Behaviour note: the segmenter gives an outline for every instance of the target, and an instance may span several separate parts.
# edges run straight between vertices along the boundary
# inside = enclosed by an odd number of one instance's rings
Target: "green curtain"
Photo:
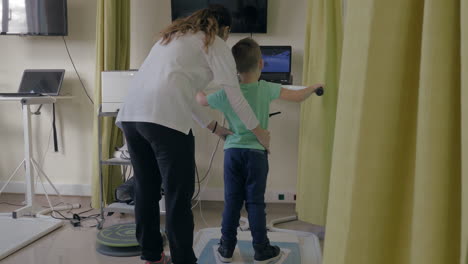
[[[464,254],[461,254],[462,263],[468,264],[468,223],[468,198],[468,132],[468,104],[463,102],[463,98],[465,101],[468,97],[468,1],[461,1],[460,16],[460,27],[461,67],[461,95],[460,99],[461,107],[461,133],[462,137],[461,141],[462,147],[461,151],[462,157],[461,164],[462,162],[462,178],[461,182],[462,186],[462,209],[461,248],[466,250]]]
[[[372,0],[355,0],[348,1],[344,31],[339,90],[333,146],[324,256],[324,264],[447,264],[466,263],[467,243],[468,137],[468,56],[468,5],[466,0],[394,0],[390,1]]]
[[[101,119],[102,125],[102,133],[98,136],[98,121],[97,114],[100,106],[101,98],[101,72],[113,70],[128,70],[130,62],[130,0],[99,0],[97,1],[96,56],[96,78],[94,98],[94,115],[93,145],[94,149],[93,158],[93,190],[92,205],[95,209],[100,207],[99,198],[99,181],[98,168],[99,164],[98,159],[98,137],[101,137],[103,145],[102,152],[103,158],[106,159],[113,155],[115,147],[121,147],[123,138],[121,131],[114,124],[115,118],[106,117]],[[122,183],[121,167],[117,166],[103,166],[104,190],[104,199],[106,204],[113,201],[115,188]]]
[[[342,42],[342,25],[341,0],[308,0],[308,10],[304,62],[304,73],[303,84],[308,85],[321,82],[326,84],[324,97],[313,97],[301,104],[299,148],[297,211],[300,220],[324,226],[327,209],[331,162],[335,121]]]

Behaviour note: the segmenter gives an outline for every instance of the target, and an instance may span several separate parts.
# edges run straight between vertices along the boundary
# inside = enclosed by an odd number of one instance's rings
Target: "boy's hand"
[[[213,120],[206,128],[210,130],[213,134],[215,134],[221,138],[221,139],[225,140],[228,135],[230,135],[234,134],[234,133],[217,122]]]
[[[196,95],[196,100],[198,103],[199,104],[203,106],[209,106],[206,95],[204,92],[198,92]]]
[[[257,139],[262,146],[266,149],[268,153],[270,153],[270,149],[269,151],[270,145],[270,133],[269,131],[264,129],[259,125],[257,127],[252,130],[251,130],[257,138]]]
[[[320,87],[324,88],[324,84],[315,84],[313,85],[300,90],[292,90],[284,88],[281,88],[280,97],[280,99],[295,102],[301,102],[303,101],[312,95],[312,94],[317,92]]]
[[[218,124],[214,133],[222,139],[225,140],[228,135],[232,135],[233,133],[233,132],[223,126]]]
[[[320,83],[319,84],[315,84],[309,87],[310,88],[312,89],[315,94],[317,91],[317,89],[321,88],[324,89],[325,87],[325,85]]]

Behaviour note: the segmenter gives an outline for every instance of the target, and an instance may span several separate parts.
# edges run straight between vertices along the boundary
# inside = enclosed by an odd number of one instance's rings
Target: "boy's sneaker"
[[[254,258],[254,263],[257,264],[267,264],[274,263],[281,258],[281,251],[279,247],[277,246],[271,246],[269,242],[265,243],[267,244],[257,244],[253,245],[255,253]]]
[[[219,245],[217,252],[218,257],[221,261],[225,263],[229,263],[233,261],[233,253],[235,249],[235,242],[233,246],[232,243],[227,243],[225,240],[221,239]]]
[[[161,255],[161,259],[158,261],[146,261],[145,264],[168,264],[172,263],[170,259],[171,258],[164,255],[166,254],[162,253]]]

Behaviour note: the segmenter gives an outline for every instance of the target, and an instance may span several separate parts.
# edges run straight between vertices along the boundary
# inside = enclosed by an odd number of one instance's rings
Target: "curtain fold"
[[[308,0],[307,13],[306,40],[305,44],[303,84],[308,85],[320,82],[325,83],[325,96],[311,98],[301,104],[299,143],[298,180],[297,189],[297,211],[299,219],[315,224],[324,225],[326,216],[327,208],[331,161],[337,99],[342,37],[341,0]]]
[[[410,263],[455,263],[459,262],[461,223],[461,133],[460,113],[461,109],[460,94],[460,1],[450,1],[446,2],[431,0],[425,0],[424,7],[419,83],[419,102],[417,121],[415,169],[414,174],[413,204],[411,232],[411,254]]]
[[[461,1],[460,14],[460,36],[461,40],[460,44],[461,50],[461,95],[460,99],[461,107],[461,142],[462,146],[461,153],[462,157],[461,161],[462,177],[461,185],[462,187],[462,211],[461,224],[462,222],[461,231],[461,242],[460,240],[461,250],[460,263],[468,264],[468,103],[463,100],[468,100],[468,1]]]
[[[92,206],[95,208],[100,208],[99,195],[100,188],[98,168],[99,164],[98,159],[98,137],[102,137],[102,154],[104,159],[111,157],[116,147],[121,147],[123,138],[122,133],[114,124],[115,118],[106,117],[101,119],[101,135],[98,135],[98,120],[97,115],[101,101],[101,72],[113,70],[128,70],[130,62],[130,0],[97,0],[97,10],[96,41],[97,45],[96,52],[96,78],[94,98],[94,117],[93,144],[94,150],[93,157],[93,189]],[[104,199],[106,204],[114,200],[114,189],[122,183],[121,167],[117,166],[103,166],[104,190]]]
[[[356,0],[347,2],[346,16],[332,157],[324,255],[324,264],[438,264],[467,263],[467,183],[468,173],[466,167],[468,161],[467,116],[468,66],[468,9],[466,0],[447,1],[427,0],[396,0],[390,1]]]

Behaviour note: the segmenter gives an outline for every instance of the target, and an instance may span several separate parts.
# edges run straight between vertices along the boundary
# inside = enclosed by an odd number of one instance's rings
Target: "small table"
[[[25,181],[26,185],[25,198],[25,206],[12,212],[12,218],[18,218],[24,216],[42,216],[51,212],[52,211],[57,211],[74,209],[80,207],[77,204],[57,207],[53,207],[49,200],[47,192],[45,194],[49,202],[50,209],[42,210],[35,200],[34,175],[33,170],[35,170],[39,177],[45,178],[55,191],[59,197],[61,197],[59,192],[57,189],[32,156],[33,148],[31,134],[31,105],[35,105],[52,104],[59,100],[70,99],[74,96],[40,96],[38,97],[0,97],[0,102],[5,101],[13,101],[20,102],[22,106],[23,126],[24,148],[24,159],[16,168],[2,188],[0,190],[0,194],[4,191],[6,187],[22,166],[25,168]],[[0,214],[1,215],[9,215],[10,213],[5,214]]]

